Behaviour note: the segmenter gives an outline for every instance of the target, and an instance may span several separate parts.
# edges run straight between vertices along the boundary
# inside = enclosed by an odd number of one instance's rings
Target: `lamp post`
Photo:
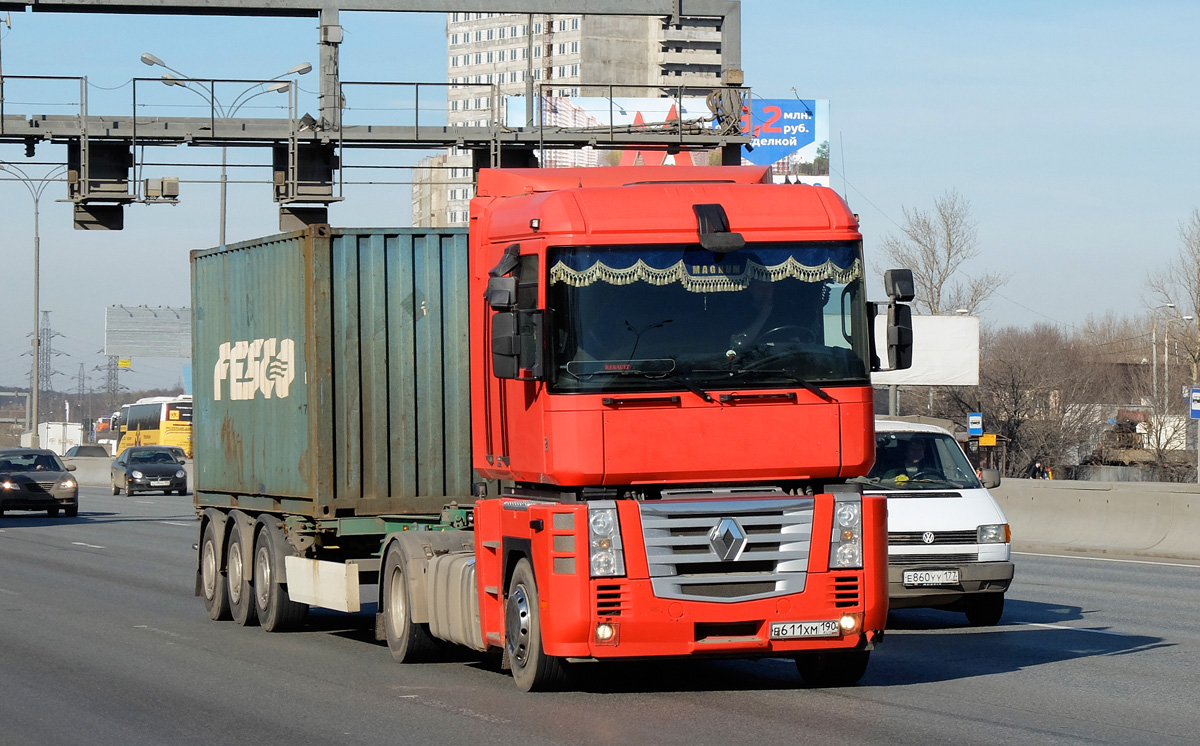
[[[1162,309],[1175,309],[1175,304],[1170,302],[1151,308],[1152,317],[1152,394],[1156,407],[1158,389],[1157,382],[1158,378],[1157,371],[1157,322],[1158,316],[1157,312]]]
[[[11,174],[27,188],[33,200],[34,233],[33,242],[33,292],[34,322],[32,344],[31,413],[30,411],[31,438],[30,445],[34,448],[41,447],[38,433],[39,411],[40,365],[40,240],[39,224],[40,220],[40,198],[50,183],[65,174],[66,170],[64,166],[56,167],[39,178],[31,176],[19,167],[11,164],[0,162],[0,169]]]
[[[252,85],[239,93],[228,107],[222,105],[211,90],[207,93],[189,86],[195,79],[169,66],[159,58],[148,52],[141,55],[141,61],[148,66],[160,66],[171,72],[164,73],[161,79],[165,85],[182,87],[202,97],[224,118],[232,118],[242,106],[258,96],[273,92],[290,92],[292,87],[290,81],[266,85],[267,81]],[[227,187],[227,146],[222,146],[221,163],[219,221],[219,245],[223,247],[226,243]],[[286,72],[268,79],[274,81],[292,75],[303,75],[312,71],[312,64],[305,62],[294,66]]]
[[[1189,322],[1195,319],[1192,315],[1184,315],[1167,319],[1166,324],[1166,337],[1164,340],[1164,389],[1168,396],[1170,396],[1169,377],[1169,358],[1170,340],[1169,323],[1177,321]]]

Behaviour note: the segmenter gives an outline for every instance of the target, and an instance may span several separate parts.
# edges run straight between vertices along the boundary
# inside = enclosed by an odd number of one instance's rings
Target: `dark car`
[[[77,445],[72,447],[64,454],[64,458],[98,457],[109,458],[111,453],[104,447],[99,445]]]
[[[183,496],[187,490],[187,473],[170,448],[159,446],[135,446],[125,449],[112,464],[110,482],[113,495],[119,494],[123,488],[131,496],[137,492],[161,490],[165,495],[174,491]]]
[[[57,516],[61,509],[67,517],[75,517],[78,513],[78,483],[68,472],[76,470],[73,465],[65,465],[54,452],[46,449],[10,448],[0,453],[0,515],[9,510],[44,510],[51,516]]]

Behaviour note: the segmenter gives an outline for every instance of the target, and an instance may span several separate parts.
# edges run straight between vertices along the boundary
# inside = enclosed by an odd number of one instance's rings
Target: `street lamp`
[[[1157,407],[1157,394],[1158,390],[1157,383],[1158,378],[1157,371],[1157,322],[1158,316],[1157,311],[1164,309],[1175,309],[1175,304],[1170,302],[1151,308],[1152,318],[1152,391],[1153,399]]]
[[[1166,319],[1167,328],[1164,343],[1164,389],[1169,397],[1170,396],[1169,377],[1169,359],[1170,339],[1169,324],[1176,321],[1189,322],[1194,320],[1194,316],[1190,315],[1184,315]]]
[[[65,174],[67,168],[60,165],[39,178],[31,176],[19,167],[11,164],[0,162],[0,170],[8,172],[25,185],[33,200],[34,214],[33,267],[33,292],[34,322],[32,344],[32,355],[33,359],[31,389],[31,447],[36,448],[41,447],[38,433],[40,374],[40,342],[39,338],[40,326],[40,278],[39,274],[40,260],[39,205],[41,196],[50,183]]]
[[[267,93],[291,91],[292,85],[289,81],[266,85],[266,81],[252,85],[239,93],[228,107],[222,105],[211,88],[207,93],[188,86],[189,82],[195,82],[194,78],[169,66],[155,55],[147,52],[141,55],[141,61],[148,66],[160,66],[171,72],[162,74],[162,81],[165,85],[182,87],[204,98],[222,118],[230,118],[236,115],[237,111],[252,99]],[[219,245],[223,247],[226,243],[227,188],[227,146],[223,145],[220,182]],[[305,62],[294,66],[284,73],[268,79],[268,81],[275,81],[291,75],[303,75],[312,71],[312,64]]]

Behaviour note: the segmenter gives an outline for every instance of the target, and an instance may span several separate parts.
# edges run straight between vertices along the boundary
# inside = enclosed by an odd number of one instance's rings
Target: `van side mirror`
[[[984,487],[988,489],[993,489],[999,487],[1001,483],[1001,476],[999,470],[993,469],[983,469],[981,472],[981,481]]]

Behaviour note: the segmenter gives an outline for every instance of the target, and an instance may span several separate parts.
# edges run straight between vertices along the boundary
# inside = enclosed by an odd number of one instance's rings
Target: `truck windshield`
[[[813,384],[867,384],[869,348],[860,243],[854,242],[751,244],[727,255],[710,252],[693,245],[552,248],[549,256],[548,305],[550,310],[551,388],[555,392],[677,391],[694,386],[706,389],[796,388],[798,380]]]
[[[885,489],[914,490],[977,489],[981,484],[962,450],[953,438],[945,434],[925,432],[878,432],[876,436],[876,461],[870,473],[853,481]]]

